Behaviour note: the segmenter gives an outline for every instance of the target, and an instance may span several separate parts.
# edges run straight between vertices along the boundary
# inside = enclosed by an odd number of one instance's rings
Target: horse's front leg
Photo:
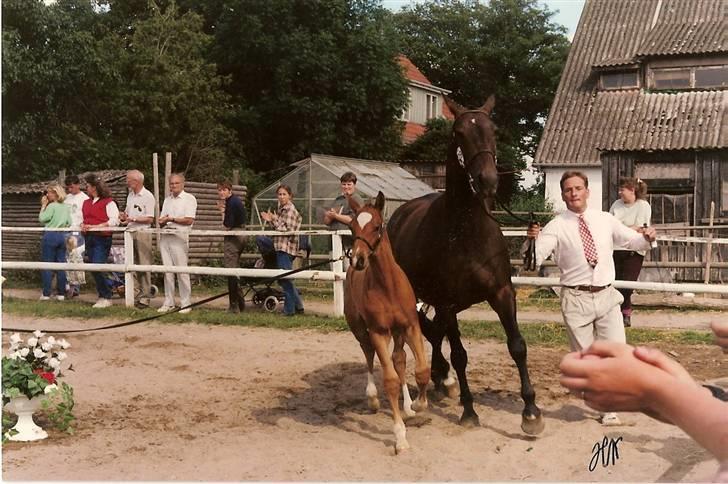
[[[417,401],[412,408],[418,412],[425,410],[428,405],[426,389],[430,379],[431,373],[430,367],[427,365],[423,339],[419,324],[414,318],[406,329],[406,340],[414,355],[415,361],[415,376],[419,392]]]
[[[389,344],[390,336],[389,332],[382,332],[370,331],[370,337],[373,346],[379,359],[382,369],[385,391],[389,399],[393,418],[393,431],[395,439],[395,454],[410,448],[406,438],[406,428],[399,409],[400,380],[395,368],[391,357],[389,353]]]
[[[492,296],[488,298],[488,302],[498,315],[507,336],[507,345],[511,356],[517,366],[521,383],[521,395],[525,405],[522,414],[522,430],[529,435],[538,435],[544,430],[545,424],[540,410],[535,403],[535,391],[530,381],[527,362],[527,348],[526,343],[519,330],[516,317],[516,310],[515,293],[512,286],[506,286],[495,292]]]
[[[453,311],[447,311],[441,314],[446,328],[446,332],[451,348],[451,360],[453,367],[456,371],[460,386],[460,401],[464,408],[463,414],[460,419],[460,424],[466,427],[475,427],[479,426],[479,418],[473,407],[473,398],[468,385],[466,374],[466,369],[468,361],[467,353],[462,343],[456,313]]]
[[[373,371],[374,367],[374,358],[375,352],[373,347],[369,338],[363,342],[360,345],[365,355],[368,370],[367,379],[367,384],[365,392],[370,410],[375,413],[379,410],[380,406],[378,395],[378,393],[374,379]]]
[[[394,343],[394,347],[392,355],[393,364],[400,380],[403,398],[403,410],[406,417],[413,417],[416,413],[412,406],[412,401],[406,381],[406,354],[404,350],[404,336],[402,331],[398,329],[393,331]]]

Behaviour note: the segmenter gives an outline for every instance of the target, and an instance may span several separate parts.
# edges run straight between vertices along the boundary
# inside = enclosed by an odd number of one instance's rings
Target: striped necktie
[[[595,267],[598,261],[596,248],[594,242],[592,235],[584,219],[584,214],[579,214],[579,231],[583,246],[585,257],[591,267]]]

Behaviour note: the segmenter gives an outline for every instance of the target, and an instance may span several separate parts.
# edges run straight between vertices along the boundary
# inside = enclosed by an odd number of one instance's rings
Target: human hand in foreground
[[[728,353],[728,321],[723,321],[719,322],[715,321],[711,325],[711,329],[713,330],[716,340],[716,344],[722,347],[724,353]]]
[[[530,224],[527,230],[527,238],[531,239],[535,239],[539,236],[541,229],[540,224],[536,223],[531,223],[533,224]]]
[[[658,350],[641,347],[635,348],[625,344],[606,341],[598,341],[586,350],[567,354],[562,360],[560,367],[562,374],[560,380],[562,385],[577,393],[581,391],[585,402],[590,407],[600,411],[640,411],[663,421],[669,421],[658,413],[653,405],[655,394],[661,385],[671,385],[679,382],[691,385],[699,386],[684,368]]]

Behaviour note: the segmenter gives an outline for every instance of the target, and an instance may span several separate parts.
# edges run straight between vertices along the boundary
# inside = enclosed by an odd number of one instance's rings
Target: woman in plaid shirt
[[[286,185],[280,185],[277,190],[278,208],[275,213],[267,212],[260,213],[263,220],[277,231],[284,232],[300,231],[302,218],[291,200],[293,196],[291,188]],[[299,249],[299,236],[295,234],[270,237],[260,236],[256,238],[256,242],[262,253],[274,250],[276,255],[276,261],[279,269],[292,270],[292,262]],[[285,293],[284,314],[289,317],[297,313],[304,313],[304,308],[300,296],[291,279],[279,279],[279,283]]]

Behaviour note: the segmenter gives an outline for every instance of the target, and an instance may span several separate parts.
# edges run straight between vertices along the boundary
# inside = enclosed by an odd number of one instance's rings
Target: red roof
[[[406,122],[404,131],[402,135],[402,139],[405,144],[409,144],[415,140],[425,132],[425,126],[420,124],[410,122]]]
[[[408,79],[420,82],[429,85],[433,85],[421,72],[407,57],[403,55],[398,55],[398,61],[405,71],[405,77]]]

